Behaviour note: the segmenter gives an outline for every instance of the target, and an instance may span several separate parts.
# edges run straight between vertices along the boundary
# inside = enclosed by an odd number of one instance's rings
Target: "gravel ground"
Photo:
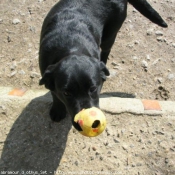
[[[169,27],[165,29],[158,26],[152,23],[144,17],[131,6],[128,6],[128,16],[119,33],[109,58],[108,67],[110,69],[111,75],[104,87],[102,92],[122,92],[132,94],[137,98],[143,98],[165,100],[175,100],[175,89],[174,85],[175,79],[175,36],[174,32],[175,24],[175,0],[162,1],[155,0],[150,2],[156,10],[158,10],[167,23]],[[40,78],[40,74],[38,66],[38,53],[39,39],[41,27],[44,18],[50,9],[56,2],[55,0],[1,0],[0,5],[0,30],[1,34],[0,39],[1,43],[0,52],[0,84],[7,86],[12,86],[28,88],[44,88],[37,85]]]
[[[13,171],[19,174],[36,174],[37,172],[41,174],[68,174],[70,172],[77,174],[86,171],[86,174],[107,174],[114,171],[116,174],[147,175],[175,175],[175,143],[174,139],[175,131],[175,121],[173,116],[137,116],[130,114],[113,115],[106,113],[108,124],[106,131],[98,137],[94,138],[87,138],[80,135],[72,128],[68,117],[60,123],[52,123],[49,118],[48,113],[51,102],[44,101],[41,97],[33,100],[30,104],[17,100],[12,106],[7,103],[0,105],[0,150],[1,154],[0,167],[0,174],[7,173],[2,171]],[[119,33],[110,55],[108,64],[111,74],[104,86],[102,92],[125,97],[132,97],[165,100],[175,100],[175,35],[174,31],[175,27],[175,0],[160,1],[156,0],[149,0],[150,3],[158,10],[169,26],[167,29],[160,28],[146,19],[130,5],[128,7],[128,16]],[[0,39],[1,43],[0,50],[0,85],[6,86],[21,87],[28,89],[44,89],[38,85],[40,74],[38,66],[38,55],[39,37],[42,23],[44,18],[51,7],[55,4],[56,0],[0,0]]]
[[[77,132],[71,125],[69,116],[59,123],[52,123],[49,117],[50,97],[47,93],[46,95],[36,98],[29,103],[24,100],[14,99],[10,104],[8,99],[3,101],[3,108],[0,108],[1,119],[0,122],[0,149],[1,153],[0,168],[1,175],[5,171],[13,171],[19,174],[48,174],[52,175],[67,174],[91,174],[96,175],[100,174],[143,175],[175,175],[175,116],[159,116],[135,115],[126,113],[120,114],[113,114],[106,113],[107,121],[107,128],[100,136],[93,138],[84,137]]]

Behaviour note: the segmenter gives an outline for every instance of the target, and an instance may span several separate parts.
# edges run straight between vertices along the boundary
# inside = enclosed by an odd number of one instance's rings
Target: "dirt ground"
[[[46,171],[51,174],[58,169],[57,175],[69,171],[73,172],[87,171],[90,175],[90,171],[103,174],[111,171],[117,174],[125,174],[138,175],[142,174],[155,175],[175,175],[175,143],[174,139],[175,131],[175,123],[174,118],[161,116],[157,117],[143,116],[135,116],[131,114],[113,115],[107,114],[109,124],[106,131],[101,136],[92,139],[79,136],[71,127],[68,119],[63,120],[60,124],[51,123],[48,117],[48,104],[37,104],[34,99],[21,113],[21,108],[10,106],[5,107],[11,111],[0,113],[1,138],[0,149],[2,153],[0,165],[0,170],[17,171],[19,170],[30,173],[29,171],[43,171],[42,174]],[[107,64],[111,74],[105,83],[102,92],[105,93],[113,92],[118,95],[124,97],[128,96],[138,98],[166,100],[175,100],[175,0],[149,0],[153,7],[158,11],[168,24],[168,28],[164,29],[152,23],[144,17],[131,6],[128,6],[128,15],[126,20],[118,34]],[[44,89],[38,85],[40,74],[38,66],[38,57],[39,39],[42,22],[50,8],[58,1],[54,0],[0,0],[0,86],[5,86],[22,87],[28,89]],[[3,106],[0,106],[1,111],[5,110]],[[16,118],[9,117],[13,114]],[[44,117],[41,115],[44,111]],[[29,114],[32,109],[33,113]]]
[[[0,151],[1,155],[0,164],[0,174],[9,174],[5,172],[13,172],[19,175],[28,174],[35,175],[50,174],[48,175],[75,174],[110,175],[114,174],[119,175],[175,175],[175,116],[159,116],[135,115],[126,113],[114,115],[106,113],[107,123],[107,128],[102,134],[94,138],[90,138],[82,136],[72,127],[70,118],[67,117],[59,123],[52,122],[49,117],[50,99],[49,93],[34,99],[28,103],[24,100],[15,99],[3,101],[3,109],[0,108]]]
[[[149,3],[158,11],[168,24],[169,27],[165,29],[158,26],[152,23],[144,17],[131,6],[128,6],[128,16],[119,33],[109,58],[108,65],[107,65],[111,72],[111,76],[105,84],[102,92],[122,92],[132,94],[137,98],[143,98],[165,100],[175,100],[175,31],[175,1],[172,0],[164,1],[153,0]],[[0,50],[0,84],[6,86],[24,87],[28,89],[33,88],[45,88],[37,86],[40,78],[40,73],[38,67],[38,55],[39,39],[41,27],[44,18],[52,6],[55,4],[56,0],[0,0],[0,39],[1,43]]]

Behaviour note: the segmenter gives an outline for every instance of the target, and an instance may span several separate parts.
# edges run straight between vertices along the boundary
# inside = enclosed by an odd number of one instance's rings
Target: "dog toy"
[[[82,131],[78,131],[83,135],[89,137],[94,137],[102,133],[106,127],[106,118],[102,111],[99,109],[95,107],[91,107],[93,108],[84,109],[79,112],[79,113],[75,115],[74,121],[79,124],[80,128],[81,126]]]

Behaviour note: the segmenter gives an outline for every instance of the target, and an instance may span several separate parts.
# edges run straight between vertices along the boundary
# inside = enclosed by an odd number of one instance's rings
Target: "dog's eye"
[[[65,91],[62,93],[66,96],[71,96],[71,93],[70,93],[66,91]]]
[[[92,87],[91,87],[89,91],[92,93],[96,91],[97,89],[98,88],[94,86]]]

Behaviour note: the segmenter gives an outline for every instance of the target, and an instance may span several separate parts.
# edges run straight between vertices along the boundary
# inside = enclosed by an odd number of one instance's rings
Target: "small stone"
[[[110,143],[107,141],[105,142],[104,143],[105,147],[106,146]]]
[[[137,45],[139,44],[139,41],[135,40],[137,41],[134,41],[134,44]]]
[[[152,65],[156,65],[159,61],[161,61],[160,57],[159,59],[156,59],[152,64]]]
[[[83,145],[82,149],[85,149],[86,148],[86,144],[84,142]]]
[[[136,166],[142,166],[142,164],[141,163],[137,163]]]
[[[159,36],[158,38],[157,36],[157,41],[160,42],[166,42],[166,41],[163,37]]]
[[[3,22],[3,19],[0,19],[0,24],[4,23]]]
[[[148,31],[147,29],[147,35],[149,36],[153,34],[153,29],[149,29]]]
[[[150,141],[149,139],[147,143],[152,144],[151,139]]]
[[[120,143],[118,140],[114,139],[113,139],[115,143]]]
[[[13,77],[17,72],[18,71],[13,71],[10,75],[9,77]]]
[[[123,150],[128,151],[128,150],[126,145],[124,145],[122,146]]]
[[[136,75],[134,78],[133,76],[133,80],[136,80],[137,79]]]
[[[155,131],[156,134],[160,135],[164,135],[165,133],[161,131]]]
[[[133,56],[132,58],[133,60],[137,60],[139,58],[137,56]]]
[[[108,152],[107,154],[111,154],[113,152],[109,151]]]
[[[103,160],[103,158],[104,157],[100,156],[100,160]]]
[[[31,32],[35,32],[36,30],[34,26],[30,26],[29,29]]]
[[[117,66],[114,66],[113,69],[115,69],[120,70],[121,68]]]
[[[61,158],[61,163],[66,163],[68,160],[64,158],[62,160]]]
[[[167,145],[168,145],[166,141],[162,141],[160,142],[161,141],[158,142],[160,146],[161,147],[166,150],[167,149]]]
[[[27,14],[20,12],[20,13],[21,16],[25,16]]]
[[[16,61],[14,61],[10,67],[11,71],[15,70],[17,66]]]
[[[105,130],[108,136],[110,135],[114,135],[112,128],[108,127],[109,128],[105,128],[107,129]]]
[[[99,151],[98,153],[97,151],[95,155],[97,156],[100,155]]]
[[[134,11],[132,12],[137,13],[137,10],[135,9],[132,10]]]
[[[163,82],[163,78],[162,77],[158,77],[160,78],[157,78],[158,83],[162,83]]]
[[[161,31],[157,31],[154,33],[158,36],[163,36],[163,32]]]
[[[14,20],[13,18],[12,24],[14,24],[15,25],[20,23],[21,21],[19,19],[15,18]]]
[[[117,63],[113,61],[111,64],[114,66],[117,66]]]
[[[170,148],[171,151],[175,152],[175,149],[174,148]]]
[[[136,152],[135,157],[139,157],[139,153],[138,155]]]
[[[30,15],[34,14],[32,12],[32,8],[30,7],[28,7],[28,11]]]
[[[78,161],[75,161],[75,165],[78,166]]]
[[[92,156],[90,156],[90,160],[94,160],[94,157]]]
[[[40,74],[36,72],[32,72],[30,75],[30,78],[39,78],[40,76]]]
[[[147,68],[148,66],[148,65],[147,61],[143,60],[141,64],[143,68]]]
[[[146,59],[149,60],[150,60],[150,55],[146,55]]]
[[[173,74],[169,74],[168,77],[169,80],[173,80],[175,77],[175,75]]]
[[[172,43],[172,46],[175,47],[175,43]]]
[[[0,109],[5,110],[6,110],[6,107],[2,105],[1,104]]]
[[[4,115],[6,115],[7,110],[6,107],[2,105],[1,107],[0,105],[0,113]]]
[[[94,147],[92,147],[92,150],[94,151],[98,150]]]
[[[9,42],[11,42],[11,39],[9,35],[7,38],[8,43]]]
[[[124,129],[121,130],[122,135],[127,131]]]
[[[142,143],[142,139],[140,139],[137,141]]]
[[[126,162],[127,162],[127,165],[131,165],[132,164],[132,160],[131,155],[128,155]]]
[[[117,75],[117,71],[111,69],[110,72],[110,76],[106,77],[108,78],[112,78],[116,76]]]
[[[165,163],[168,164],[169,163],[169,159],[167,158],[165,158]]]
[[[21,70],[17,72],[21,75],[25,75],[26,74],[24,70]]]
[[[127,47],[132,48],[133,48],[133,44],[127,44]]]

